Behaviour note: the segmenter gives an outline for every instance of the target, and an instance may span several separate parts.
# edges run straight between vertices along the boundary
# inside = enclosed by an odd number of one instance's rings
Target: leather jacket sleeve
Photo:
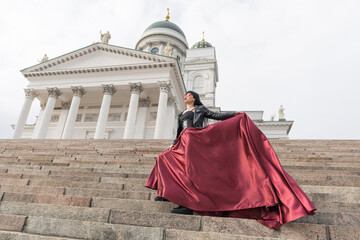
[[[225,120],[227,119],[235,116],[235,111],[224,112],[220,113],[213,112],[208,109],[205,107],[203,107],[202,112],[203,112],[205,117],[208,118],[218,120]]]
[[[207,118],[218,120],[225,120],[227,119],[235,116],[235,111],[224,112],[220,113],[213,112],[208,109],[204,106],[203,105],[195,108],[194,123],[194,127],[198,128],[202,128],[203,126],[204,119]],[[173,144],[174,145],[183,129],[182,130],[182,126],[180,123],[180,117],[182,113],[181,112],[178,116],[178,125],[176,138],[174,139]]]

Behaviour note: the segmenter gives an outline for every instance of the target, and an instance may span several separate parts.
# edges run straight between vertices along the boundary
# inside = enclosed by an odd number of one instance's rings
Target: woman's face
[[[195,98],[194,97],[191,93],[187,93],[184,97],[184,103],[186,104],[190,104],[195,102]]]

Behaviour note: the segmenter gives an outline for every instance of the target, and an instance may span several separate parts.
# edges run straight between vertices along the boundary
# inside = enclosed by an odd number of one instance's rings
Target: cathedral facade
[[[215,48],[208,42],[203,39],[189,47],[184,32],[175,24],[171,22],[168,15],[166,20],[153,23],[145,30],[134,49],[130,49],[109,44],[110,33],[101,34],[101,41],[52,59],[45,59],[37,65],[21,70],[22,75],[30,82],[25,90],[25,100],[17,122],[14,126],[13,138],[54,139],[172,139],[176,136],[176,129],[177,115],[186,108],[182,98],[188,89],[198,92],[204,105],[213,111],[219,112],[221,108],[215,107],[215,98],[216,86],[219,80]],[[289,121],[263,121],[262,117],[263,111],[245,111],[268,138],[287,138],[293,122]],[[25,124],[32,104],[36,97],[41,103],[41,110],[34,124]]]

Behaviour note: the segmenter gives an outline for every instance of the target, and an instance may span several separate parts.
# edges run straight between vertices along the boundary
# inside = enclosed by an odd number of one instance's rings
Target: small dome
[[[200,41],[196,43],[192,46],[192,49],[197,48],[203,48],[212,47],[212,44],[208,42],[203,40],[204,41]]]
[[[167,20],[163,20],[165,21],[159,21],[152,24],[143,32],[145,32],[151,29],[158,28],[168,28],[173,30],[179,33],[186,38],[184,33],[181,29],[180,27],[173,23]]]

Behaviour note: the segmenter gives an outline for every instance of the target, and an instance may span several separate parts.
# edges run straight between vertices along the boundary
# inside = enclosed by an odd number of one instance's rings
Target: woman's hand
[[[237,111],[236,110],[235,115],[239,115],[240,114],[245,112],[241,112]]]
[[[164,151],[168,149],[170,150],[168,151],[171,151],[173,147],[173,144],[164,149]]]

